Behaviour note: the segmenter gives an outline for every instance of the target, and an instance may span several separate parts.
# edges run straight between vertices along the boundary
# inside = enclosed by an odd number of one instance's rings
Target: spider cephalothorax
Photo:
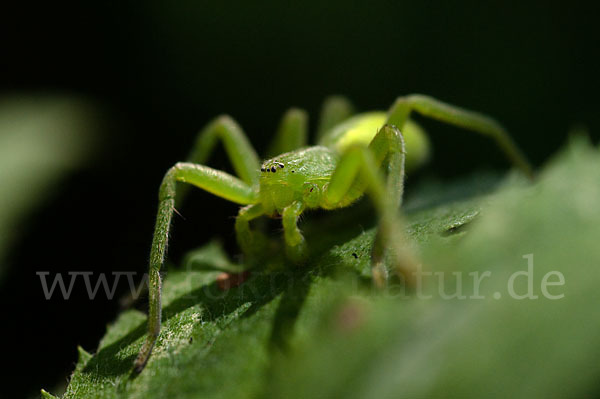
[[[325,187],[332,175],[339,160],[339,155],[327,147],[316,146],[285,153],[262,163],[260,176],[259,201],[261,202],[266,214],[270,214],[274,211],[281,214],[285,208],[295,201],[300,201],[308,208],[315,208],[320,206]]]

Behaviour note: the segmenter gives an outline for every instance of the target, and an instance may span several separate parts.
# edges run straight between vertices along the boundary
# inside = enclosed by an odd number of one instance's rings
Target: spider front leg
[[[284,235],[286,254],[293,262],[300,263],[306,258],[306,242],[297,224],[299,218],[305,207],[301,201],[295,201],[284,209],[282,215],[282,223],[284,231]]]
[[[242,249],[243,253],[252,256],[264,253],[268,245],[268,239],[261,232],[250,229],[250,221],[264,215],[264,210],[261,204],[252,204],[240,209],[236,222],[235,227],[238,244]],[[284,237],[286,254],[293,262],[300,263],[305,259],[306,253],[306,245],[305,240],[297,226],[297,222],[304,209],[304,204],[299,201],[295,201],[284,209],[282,213],[282,223],[284,230]]]
[[[296,108],[291,108],[283,115],[275,136],[266,153],[267,157],[272,157],[291,151],[298,149],[307,145],[308,139],[308,115],[304,110]]]
[[[352,203],[366,192],[370,197],[379,215],[379,225],[372,252],[372,262],[373,276],[375,284],[380,287],[385,284],[386,276],[383,260],[386,252],[390,251],[393,258],[395,271],[409,281],[417,268],[418,262],[408,245],[408,241],[404,231],[404,225],[398,211],[398,207],[402,199],[404,176],[405,151],[403,137],[399,130],[393,126],[387,125],[380,129],[368,148],[361,146],[350,147],[343,154],[338,165],[335,170],[325,193],[325,206],[330,209],[345,206]],[[387,167],[387,182],[384,181],[380,168],[384,164],[384,160]]]
[[[247,184],[239,179],[224,172],[210,168],[206,166],[189,163],[178,163],[166,173],[159,190],[159,205],[150,255],[149,274],[149,296],[148,335],[134,363],[135,371],[139,373],[146,364],[159,334],[161,322],[161,282],[160,270],[164,261],[170,226],[175,204],[177,182],[187,183],[205,190],[225,199],[244,205],[257,202],[257,192],[254,187]]]
[[[324,134],[338,124],[351,117],[354,113],[354,108],[348,99],[342,96],[333,96],[326,98],[322,106],[316,137],[316,142],[320,142],[320,141]]]
[[[409,118],[411,112],[415,111],[425,116],[479,133],[495,140],[510,162],[522,171],[528,178],[533,178],[532,167],[506,131],[497,121],[484,115],[445,103],[428,96],[418,94],[414,94],[398,98],[389,110],[387,123],[396,126],[402,131]]]
[[[241,128],[232,118],[226,115],[223,115],[216,118],[205,127],[201,131],[198,135],[192,151],[187,159],[189,163],[205,164],[208,160],[218,140],[222,141],[226,152],[230,160],[237,175],[246,183],[250,185],[254,185],[258,183],[258,172],[260,165],[259,157]]]
[[[263,253],[268,244],[268,240],[261,232],[252,230],[249,222],[265,214],[261,204],[257,203],[241,208],[235,222],[235,227],[237,242],[245,255],[254,256]]]
[[[206,164],[219,141],[221,141],[228,157],[238,177],[243,181],[249,185],[256,185],[258,182],[258,173],[260,162],[257,154],[240,126],[229,115],[221,115],[206,125],[198,134],[192,149],[185,162],[200,164]],[[188,192],[189,186],[180,186],[177,190],[176,208],[181,205]]]

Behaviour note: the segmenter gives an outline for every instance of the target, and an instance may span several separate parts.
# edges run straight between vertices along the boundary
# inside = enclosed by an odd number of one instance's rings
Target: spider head
[[[274,214],[281,213],[285,207],[296,201],[302,201],[306,207],[311,208],[318,207],[324,185],[328,182],[337,163],[337,154],[325,147],[317,146],[286,153],[266,161],[261,165],[260,178],[260,200],[267,213]]]
[[[300,200],[303,196],[298,191],[298,186],[301,186],[304,179],[301,173],[293,168],[288,162],[283,162],[279,159],[273,159],[264,162],[261,166],[260,179],[260,196],[261,202],[268,214],[280,214],[284,208],[296,200]]]

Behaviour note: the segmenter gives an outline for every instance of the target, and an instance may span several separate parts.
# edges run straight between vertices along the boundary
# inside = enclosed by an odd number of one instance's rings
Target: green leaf
[[[42,389],[41,391],[41,395],[42,399],[58,399],[57,397],[53,395]]]
[[[407,291],[396,285],[383,292],[373,290],[369,281],[369,252],[374,234],[367,205],[312,218],[303,226],[314,254],[306,267],[296,269],[274,254],[263,272],[256,272],[242,285],[222,292],[215,281],[219,272],[206,270],[214,257],[214,270],[231,267],[212,243],[189,257],[198,260],[199,267],[188,271],[171,269],[164,285],[164,322],[159,341],[145,370],[134,379],[129,372],[145,333],[145,315],[135,310],[126,311],[110,326],[94,357],[81,356],[64,398],[96,398],[367,397],[533,397],[590,396],[597,390],[600,319],[597,315],[600,250],[597,244],[600,221],[600,158],[596,150],[580,140],[552,162],[532,186],[513,176],[501,181],[494,177],[478,175],[454,184],[431,183],[420,186],[407,201],[408,231],[419,245],[425,271],[439,274],[423,277],[423,284]],[[538,299],[517,299],[508,294],[508,284],[514,272],[527,271],[527,254],[533,254],[533,287]],[[547,287],[551,295],[565,294],[563,299],[544,298],[540,286],[545,273],[562,272],[565,284]],[[484,298],[443,299],[455,291],[457,274],[463,277],[461,295]],[[522,275],[514,279],[514,291],[522,296],[528,289],[527,277]],[[476,291],[469,273],[491,272]]]
[[[597,311],[600,295],[597,286],[600,276],[600,249],[598,245],[600,218],[600,157],[596,150],[579,141],[551,163],[532,187],[509,187],[494,198],[464,239],[451,245],[438,239],[425,248],[425,264],[442,275],[445,285],[440,284],[437,276],[424,277],[424,288],[419,298],[401,302],[380,296],[361,308],[365,322],[351,334],[343,335],[329,328],[321,328],[320,333],[299,344],[293,354],[278,365],[276,378],[269,385],[270,396],[291,398],[298,397],[500,397],[589,397],[597,395],[600,370],[597,359],[600,348],[600,318]],[[508,294],[508,283],[514,273],[528,270],[528,256],[532,256],[533,295],[538,299],[518,299]],[[490,272],[491,276],[482,282],[479,294],[484,299],[474,299],[473,284],[463,284],[462,294],[468,299],[444,299],[440,293],[440,286],[447,292],[457,292],[454,272],[461,273],[465,283],[472,279],[468,272]],[[565,285],[547,287],[550,295],[565,295],[560,299],[548,299],[541,290],[541,283],[545,275],[554,272],[563,273]],[[515,293],[521,296],[527,293],[529,285],[525,274],[513,279]]]

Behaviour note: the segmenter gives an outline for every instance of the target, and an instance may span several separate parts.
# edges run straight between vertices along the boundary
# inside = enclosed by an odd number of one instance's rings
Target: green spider
[[[243,205],[236,219],[235,228],[238,243],[244,254],[251,256],[265,248],[265,236],[250,229],[250,221],[262,216],[282,218],[286,255],[295,263],[302,262],[306,253],[305,240],[297,225],[298,219],[305,210],[317,208],[330,210],[349,206],[367,192],[380,218],[371,256],[374,283],[385,284],[385,268],[381,265],[388,252],[395,270],[406,279],[410,279],[410,273],[419,264],[409,249],[398,210],[402,200],[405,169],[411,170],[425,162],[429,153],[429,144],[423,129],[408,116],[413,111],[435,119],[489,136],[496,141],[512,163],[527,175],[532,176],[532,168],[504,129],[491,118],[447,104],[424,95],[412,95],[398,98],[388,112],[369,112],[352,116],[352,106],[343,98],[333,97],[325,102],[318,129],[316,146],[307,146],[307,117],[304,111],[292,109],[285,114],[268,154],[271,158],[261,163],[255,151],[240,127],[228,116],[218,117],[200,132],[188,162],[178,163],[168,170],[159,188],[159,204],[150,257],[148,335],[135,362],[135,371],[140,372],[147,362],[159,334],[161,322],[161,281],[160,270],[163,263],[172,215],[175,209],[176,183],[180,182],[195,186],[230,201]],[[203,165],[220,139],[239,178]]]

